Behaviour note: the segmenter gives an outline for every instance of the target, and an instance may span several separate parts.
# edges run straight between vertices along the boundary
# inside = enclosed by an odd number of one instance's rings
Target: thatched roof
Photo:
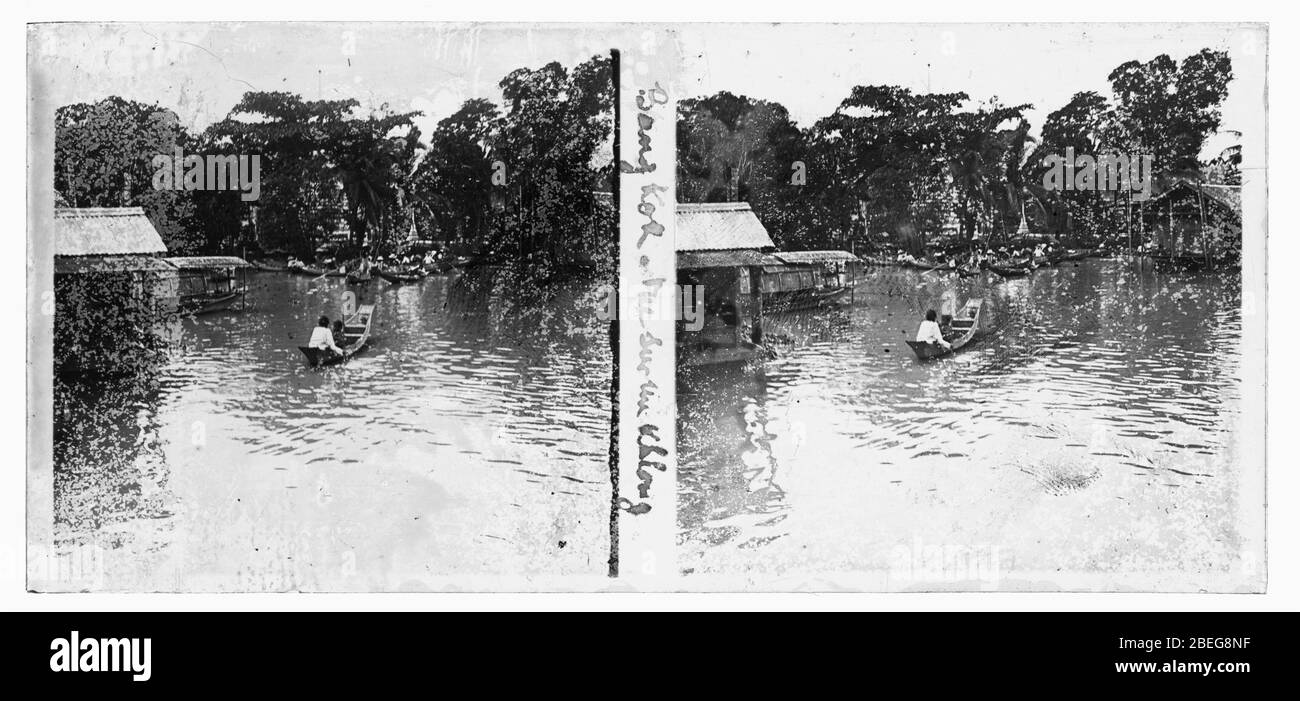
[[[1206,199],[1218,204],[1237,214],[1241,214],[1241,186],[1231,185],[1201,184],[1199,188],[1200,192]],[[1157,203],[1173,198],[1188,197],[1195,197],[1198,189],[1197,184],[1184,180],[1180,180],[1167,190],[1152,200]]]
[[[839,250],[820,250],[818,251],[780,251],[773,254],[782,261],[789,264],[805,264],[847,262],[862,262],[859,258],[850,252]]]
[[[90,255],[86,256],[56,256],[54,269],[55,275],[76,274],[121,273],[136,273],[175,274],[177,269],[161,258],[144,255],[117,255],[107,256]]]
[[[166,248],[158,232],[139,206],[122,208],[60,208],[55,210],[55,256],[99,256],[157,254],[166,253]]]
[[[747,249],[708,251],[678,251],[677,256],[677,269],[696,269],[759,266],[781,262],[770,255]]]
[[[1241,212],[1241,190],[1240,186],[1225,185],[1211,185],[1207,184],[1202,186],[1202,191],[1205,196],[1213,199],[1219,202],[1225,206],[1239,213]]]
[[[228,256],[196,256],[192,257],[170,257],[165,260],[177,268],[182,270],[240,268],[251,267],[249,263],[241,258]]]
[[[746,202],[730,202],[728,203],[686,204],[678,203],[676,213],[676,247],[678,251],[727,250],[734,249],[774,249],[774,244],[767,231]]]

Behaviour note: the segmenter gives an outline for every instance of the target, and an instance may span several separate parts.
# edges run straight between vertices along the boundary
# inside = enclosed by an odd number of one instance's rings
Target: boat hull
[[[951,354],[953,350],[944,347],[936,343],[912,341],[906,341],[907,344],[913,351],[919,360],[926,360],[941,357]]]
[[[292,269],[284,265],[278,265],[257,261],[253,261],[252,266],[259,271],[268,272],[292,272]]]
[[[982,319],[983,300],[969,300],[953,318],[953,331],[945,340],[949,341],[950,347],[946,348],[936,343],[913,341],[905,341],[920,361],[925,361],[950,355],[969,344],[979,331]]]
[[[990,265],[986,267],[991,271],[1003,277],[1012,278],[1024,277],[1030,274],[1031,269],[1027,268],[1004,267],[1002,266]]]
[[[356,312],[344,322],[345,343],[342,347],[343,354],[337,354],[329,350],[298,346],[305,357],[309,367],[320,367],[341,364],[368,347],[373,319],[374,305],[359,306]]]
[[[227,294],[211,297],[205,297],[182,300],[178,303],[180,314],[198,316],[228,310],[239,300],[241,292],[232,292]]]
[[[382,269],[376,269],[376,274],[383,279],[394,284],[413,283],[424,279],[425,274],[405,273],[400,273],[389,271]]]

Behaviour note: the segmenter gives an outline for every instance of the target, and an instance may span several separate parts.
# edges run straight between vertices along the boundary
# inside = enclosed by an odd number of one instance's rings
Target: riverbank
[[[1021,277],[1039,269],[1074,263],[1088,259],[1139,259],[1150,260],[1164,269],[1193,271],[1212,270],[1240,271],[1240,262],[1236,260],[1211,258],[1200,254],[1167,255],[1153,250],[1134,250],[1106,248],[1012,247],[989,250],[956,250],[918,256],[899,251],[859,256],[868,267],[900,268],[925,271],[957,272],[963,275],[972,275],[987,272],[1004,277]]]

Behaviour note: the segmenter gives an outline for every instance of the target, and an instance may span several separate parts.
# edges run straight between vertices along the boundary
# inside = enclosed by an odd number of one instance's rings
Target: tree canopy
[[[1097,236],[1116,227],[1116,193],[1050,191],[1042,186],[1046,157],[1053,154],[1150,154],[1157,179],[1213,170],[1217,179],[1236,177],[1231,153],[1213,164],[1199,162],[1200,150],[1220,125],[1220,107],[1233,73],[1226,53],[1205,49],[1177,63],[1163,54],[1147,62],[1128,61],[1109,74],[1113,97],[1082,91],[1047,116],[1036,139],[1026,115],[1033,105],[1004,105],[995,97],[976,102],[966,93],[916,93],[902,86],[856,85],[834,111],[808,128],[798,129],[780,103],[723,92],[678,103],[678,196],[684,202],[749,201],[780,246],[788,248],[870,247],[887,242],[919,251],[933,235],[969,244],[976,236],[998,238],[1016,229],[1023,210],[1033,229],[1068,236]]]
[[[309,257],[340,230],[346,233],[344,253],[396,251],[406,245],[413,229],[419,239],[442,241],[452,253],[476,254],[498,260],[537,255],[556,263],[572,262],[576,250],[582,262],[612,264],[613,214],[602,207],[598,192],[611,190],[612,165],[605,154],[613,129],[611,59],[598,55],[570,69],[554,62],[537,69],[518,68],[499,82],[502,109],[490,99],[472,98],[440,122],[426,142],[414,121],[421,113],[393,111],[386,104],[366,111],[356,99],[308,100],[290,92],[247,92],[222,120],[197,133],[189,133],[170,110],[113,96],[95,103],[68,105],[57,111],[55,185],[60,201],[69,206],[143,206],[173,253],[230,253],[249,248]],[[236,191],[155,188],[153,157],[173,154],[178,147],[188,156],[260,155],[260,197],[244,202]]]

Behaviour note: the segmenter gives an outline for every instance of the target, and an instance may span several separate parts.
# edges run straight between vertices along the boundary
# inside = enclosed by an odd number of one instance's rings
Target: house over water
[[[691,328],[692,324],[682,322],[678,329],[679,358],[684,365],[708,364],[746,360],[766,351],[763,347],[763,314],[823,307],[843,301],[850,293],[862,261],[851,252],[834,250],[778,252],[767,230],[746,202],[697,204],[678,203],[676,217],[677,279],[683,291],[703,289],[703,300],[689,298],[703,319],[703,328]]]
[[[746,202],[678,204],[676,214],[677,277],[682,289],[703,289],[703,300],[692,299],[703,320],[703,327],[692,331],[686,323],[678,326],[679,361],[686,365],[738,361],[754,357],[762,340],[763,301],[760,287],[764,266],[780,265],[781,261],[768,253],[776,247],[769,234]]]
[[[814,308],[841,301],[845,295],[851,293],[854,282],[861,270],[862,262],[855,254],[842,250],[813,250],[809,251],[779,251],[772,254],[784,264],[780,266],[765,266],[761,285],[766,308],[788,310]]]
[[[116,373],[146,361],[164,346],[165,324],[176,315],[178,270],[161,258],[167,252],[161,236],[140,207],[120,208],[61,208],[55,210],[55,313],[54,348],[56,372],[93,373]]]
[[[1153,226],[1153,238],[1156,249],[1154,257],[1157,262],[1184,268],[1210,267],[1219,262],[1237,263],[1240,254],[1242,218],[1240,186],[1202,184],[1186,181],[1180,181],[1151,201],[1147,211],[1148,220]]]

